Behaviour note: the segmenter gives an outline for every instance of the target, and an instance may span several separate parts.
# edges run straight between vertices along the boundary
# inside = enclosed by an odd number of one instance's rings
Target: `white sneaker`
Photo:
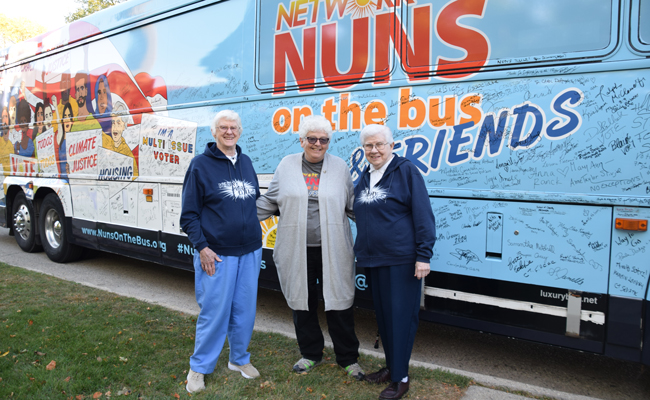
[[[259,377],[260,375],[257,369],[250,363],[240,366],[233,364],[229,361],[228,366],[229,370],[240,372],[243,377],[247,379],[253,379]]]
[[[187,378],[186,390],[190,393],[198,392],[205,389],[204,378],[204,374],[196,372],[190,369]]]

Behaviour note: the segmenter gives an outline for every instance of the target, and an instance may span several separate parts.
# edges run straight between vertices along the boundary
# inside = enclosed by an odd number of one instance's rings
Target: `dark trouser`
[[[320,247],[307,247],[307,254],[308,304],[309,311],[293,311],[293,317],[296,334],[302,357],[318,362],[323,358],[324,338],[319,324],[317,311],[319,295],[322,279],[322,253]],[[354,322],[353,307],[345,310],[331,310],[325,312],[331,339],[333,343],[337,362],[340,366],[344,367],[357,362],[359,355],[358,351],[359,343],[354,330]]]
[[[421,281],[414,276],[415,268],[414,264],[406,265],[366,268],[372,290],[373,299],[379,331],[384,349],[387,366],[391,373],[391,380],[396,383],[408,375],[409,362],[419,321],[419,314],[421,291]]]

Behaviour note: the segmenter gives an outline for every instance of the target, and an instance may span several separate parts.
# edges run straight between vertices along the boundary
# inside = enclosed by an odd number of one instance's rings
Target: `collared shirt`
[[[391,154],[391,158],[380,168],[379,169],[375,169],[373,165],[371,164],[369,168],[370,178],[370,187],[374,187],[379,181],[383,176],[388,166],[394,158],[394,154]]]

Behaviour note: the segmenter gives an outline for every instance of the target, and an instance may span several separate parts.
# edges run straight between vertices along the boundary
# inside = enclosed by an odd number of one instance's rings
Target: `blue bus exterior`
[[[64,262],[76,258],[81,247],[113,252],[190,270],[192,248],[179,226],[181,181],[191,158],[212,140],[208,123],[217,111],[230,108],[241,114],[244,131],[239,144],[251,158],[262,183],[268,182],[282,157],[301,151],[297,138],[298,124],[305,115],[320,114],[331,120],[335,133],[329,152],[346,160],[355,183],[367,164],[358,137],[366,124],[384,123],[394,131],[396,153],[411,160],[424,176],[439,232],[429,275],[424,282],[422,319],[583,350],[650,365],[650,311],[647,221],[650,217],[650,0],[449,0],[300,0],[150,1],[132,0],[0,52],[0,107],[2,111],[0,158],[5,178],[0,217],[26,252],[44,248],[52,260]],[[262,222],[265,246],[261,286],[279,288],[272,255],[277,219]],[[357,268],[357,305],[372,306],[364,270]]]

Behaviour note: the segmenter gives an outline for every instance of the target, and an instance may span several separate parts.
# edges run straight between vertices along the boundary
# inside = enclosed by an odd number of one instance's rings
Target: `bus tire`
[[[66,220],[63,208],[56,194],[50,193],[44,199],[41,205],[39,220],[39,224],[41,235],[41,241],[45,252],[50,260],[59,263],[64,263],[78,260],[82,253],[82,248],[69,242],[66,230]]]
[[[32,204],[27,199],[24,192],[20,191],[15,197],[13,201],[12,212],[12,223],[14,230],[14,236],[17,243],[22,250],[29,253],[41,251],[42,247],[37,240],[37,222],[35,213]]]

